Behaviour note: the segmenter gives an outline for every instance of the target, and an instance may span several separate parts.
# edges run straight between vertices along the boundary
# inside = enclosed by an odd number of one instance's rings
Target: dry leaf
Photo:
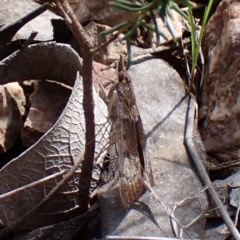
[[[13,160],[0,171],[0,218],[4,225],[9,228],[13,227],[28,211],[33,210],[35,206],[39,204],[64,177],[58,173],[65,171],[69,171],[73,166],[75,161],[79,156],[85,145],[85,123],[82,102],[83,93],[82,88],[82,78],[77,74],[80,68],[81,61],[77,54],[68,45],[51,43],[40,44],[32,45],[19,56],[21,57],[15,57],[20,53],[16,52],[0,63],[0,79],[1,83],[5,82],[26,80],[27,79],[49,79],[58,81],[72,86],[75,81],[74,89],[67,105],[57,122],[38,142],[17,158]],[[57,193],[33,215],[17,226],[17,229],[30,229],[65,220],[67,218],[74,216],[78,206],[79,199],[78,190],[80,170],[80,165],[76,172],[71,176]],[[96,125],[96,141],[95,160],[102,158],[105,154],[106,145],[108,144],[108,124]],[[106,105],[98,98],[96,102],[95,117],[96,121],[103,122],[107,113]],[[30,184],[40,181],[54,174],[59,175],[43,183],[32,186],[25,190],[23,189],[15,193],[10,192],[22,187],[23,188]]]

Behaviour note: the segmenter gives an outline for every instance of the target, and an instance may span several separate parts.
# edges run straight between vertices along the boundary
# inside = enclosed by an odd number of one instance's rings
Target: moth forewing
[[[134,96],[130,84],[130,78],[127,73],[123,74],[122,71],[119,77],[119,84],[117,88],[118,96],[117,109],[118,133],[119,159],[119,175],[120,177],[119,182],[120,196],[124,207],[127,208],[132,204],[142,191],[142,183],[143,179],[142,173],[141,156],[139,144],[142,140],[139,140],[138,126],[139,122],[139,116]]]
[[[140,194],[142,191],[142,174],[141,165],[137,163],[139,162],[139,158],[135,156],[124,157],[123,171],[120,174],[120,181],[119,185],[120,191],[120,195],[122,203],[125,208],[129,208],[130,206],[134,201]]]

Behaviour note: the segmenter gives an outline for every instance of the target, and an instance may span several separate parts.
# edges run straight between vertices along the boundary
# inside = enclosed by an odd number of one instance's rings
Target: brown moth
[[[136,104],[135,96],[133,90],[130,77],[124,69],[124,65],[122,57],[120,59],[118,69],[118,78],[119,82],[116,88],[116,101],[115,108],[116,118],[111,118],[113,119],[113,125],[115,129],[116,144],[117,148],[117,152],[119,159],[119,180],[120,196],[124,207],[128,208],[139,195],[142,191],[143,187],[143,171],[144,167],[143,150],[145,146],[145,137],[143,131],[142,124]]]

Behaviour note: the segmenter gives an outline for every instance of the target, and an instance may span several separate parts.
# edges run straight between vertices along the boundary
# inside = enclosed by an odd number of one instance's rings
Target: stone
[[[13,146],[15,140],[21,137],[21,128],[23,124],[23,118],[26,113],[25,111],[26,99],[22,89],[17,82],[9,83],[5,85],[0,85],[0,153],[3,153]]]
[[[203,39],[203,48],[206,58],[206,65],[204,73],[204,77],[202,91],[202,102],[200,108],[200,118],[203,122],[203,126],[200,130],[201,135],[207,152],[215,153],[226,152],[229,160],[231,160],[231,156],[227,153],[233,153],[233,149],[238,151],[240,144],[239,145],[240,135],[240,73],[239,69],[240,53],[239,29],[240,19],[240,2],[232,0],[224,0],[219,5],[216,11],[210,19],[206,27]]]
[[[28,115],[23,127],[22,134],[22,142],[24,146],[30,146],[34,144],[38,139],[52,127],[64,109],[71,93],[71,87],[66,86],[66,85],[51,81],[42,81],[35,83],[35,90],[31,96],[29,97],[29,101],[31,105]]]

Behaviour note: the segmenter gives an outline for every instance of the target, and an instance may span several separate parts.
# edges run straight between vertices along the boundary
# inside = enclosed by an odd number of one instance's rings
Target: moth
[[[136,103],[136,101],[131,82],[131,78],[125,70],[123,58],[120,57],[118,68],[118,83],[115,89],[114,101],[115,105],[110,104],[111,108],[110,112],[114,109],[114,114],[110,113],[110,119],[112,120],[115,134],[115,138],[119,163],[119,188],[121,200],[124,207],[128,208],[139,195],[143,189],[144,156],[144,150],[146,142],[141,120]]]

